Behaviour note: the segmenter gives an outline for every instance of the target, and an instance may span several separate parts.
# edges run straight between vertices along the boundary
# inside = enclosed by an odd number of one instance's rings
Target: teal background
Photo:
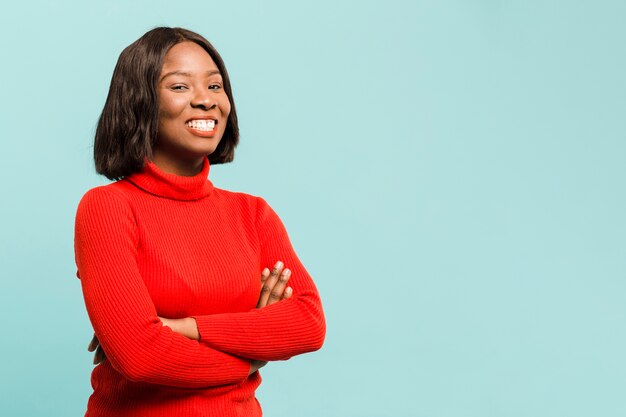
[[[216,186],[264,196],[282,217],[295,247],[322,293],[329,326],[324,350],[266,366],[258,395],[267,416],[427,416],[626,416],[625,302],[626,254],[626,53],[626,1],[451,1],[184,1],[96,1],[13,2],[0,12],[1,76],[0,126],[2,188],[0,262],[1,273],[0,406],[2,416],[83,416],[90,389],[91,355],[85,350],[91,334],[73,259],[73,221],[77,203],[86,189],[108,182],[93,172],[92,137],[117,57],[123,48],[155,25],[183,26],[204,34],[220,51],[231,75],[242,135],[234,164],[212,168],[211,177]]]

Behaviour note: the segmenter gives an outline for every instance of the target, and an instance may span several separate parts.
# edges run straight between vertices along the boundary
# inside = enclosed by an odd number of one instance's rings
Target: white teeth
[[[209,131],[214,129],[215,125],[215,121],[210,119],[208,120],[192,120],[186,123],[187,125],[188,126],[194,129],[201,130]]]

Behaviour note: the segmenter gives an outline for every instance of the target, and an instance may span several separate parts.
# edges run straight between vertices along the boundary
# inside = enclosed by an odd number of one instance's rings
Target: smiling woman
[[[96,171],[110,179],[117,180],[144,168],[145,159],[152,161],[162,123],[172,118],[165,114],[162,121],[161,110],[172,108],[173,114],[177,111],[168,104],[181,103],[194,109],[196,114],[207,113],[207,103],[197,102],[208,98],[197,96],[215,91],[219,80],[220,89],[216,92],[223,98],[211,106],[220,105],[219,111],[228,116],[222,122],[221,135],[215,137],[218,146],[206,154],[211,164],[231,162],[239,139],[238,121],[228,73],[221,57],[215,48],[203,37],[196,33],[180,28],[157,28],[148,32],[125,49],[120,55],[112,77],[109,93],[97,127],[94,144],[94,152]],[[181,100],[168,100],[169,95],[163,94],[168,86],[171,93],[181,91]],[[181,49],[191,49],[195,54],[185,54]],[[175,81],[184,81],[177,84],[169,80],[176,77]],[[204,85],[196,83],[201,78]],[[190,81],[196,82],[189,86]]]
[[[232,161],[238,138],[237,118],[227,71],[217,51],[202,36],[181,28],[155,28],[125,49],[120,56],[96,133],[94,151],[96,170],[115,182],[86,191],[78,206],[75,227],[75,257],[86,307],[95,334],[89,349],[97,351],[91,381],[94,389],[87,406],[86,416],[260,416],[262,412],[254,392],[262,381],[258,370],[268,362],[320,349],[325,338],[325,320],[316,286],[294,251],[282,221],[263,198],[216,188],[208,178],[211,165]]]
[[[208,53],[200,46],[194,42],[186,41],[173,46],[165,56],[159,86],[159,116],[158,141],[153,149],[153,159],[156,164],[180,175],[195,175],[201,170],[203,157],[214,152],[224,132],[231,109],[229,98],[224,90],[222,76],[217,66]]]

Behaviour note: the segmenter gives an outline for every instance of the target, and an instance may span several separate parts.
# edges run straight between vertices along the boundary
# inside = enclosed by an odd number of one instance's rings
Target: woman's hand
[[[169,319],[161,317],[157,317],[162,321],[163,325],[169,327],[173,331],[193,340],[199,340],[200,338],[195,318],[190,317],[179,319]]]
[[[288,268],[283,270],[284,264],[280,261],[278,261],[270,273],[268,268],[263,269],[261,277],[262,287],[259,299],[257,304],[257,308],[261,308],[291,297],[293,292],[291,287],[286,286],[291,275],[291,272]]]
[[[94,365],[97,365],[107,359],[104,351],[102,347],[99,343],[99,341],[97,337],[94,332],[94,335],[91,341],[88,346],[88,350],[89,352],[93,352],[95,351],[93,362]]]
[[[199,335],[195,319],[191,318],[177,319],[168,319],[159,317],[164,326],[168,327],[173,331],[193,340],[199,340]],[[94,332],[94,336],[88,346],[88,352],[95,352],[93,361],[94,365],[98,365],[106,360],[106,355],[97,337]]]
[[[291,275],[290,269],[283,269],[284,265],[279,260],[271,271],[266,267],[262,272],[261,277],[262,287],[259,299],[257,304],[257,308],[262,308],[277,302],[283,299],[287,299],[291,297],[293,293],[292,288],[286,285]],[[251,360],[251,367],[249,373],[250,376],[268,363],[265,361]]]
[[[257,371],[268,363],[269,362],[257,360],[252,360],[250,361],[251,363],[250,370],[248,374],[249,375],[250,375]]]

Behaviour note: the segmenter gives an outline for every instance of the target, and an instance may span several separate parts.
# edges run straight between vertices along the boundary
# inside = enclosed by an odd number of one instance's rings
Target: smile
[[[210,131],[214,129],[216,122],[217,121],[209,119],[207,120],[192,120],[187,122],[186,125],[191,128],[194,129],[202,131]]]

